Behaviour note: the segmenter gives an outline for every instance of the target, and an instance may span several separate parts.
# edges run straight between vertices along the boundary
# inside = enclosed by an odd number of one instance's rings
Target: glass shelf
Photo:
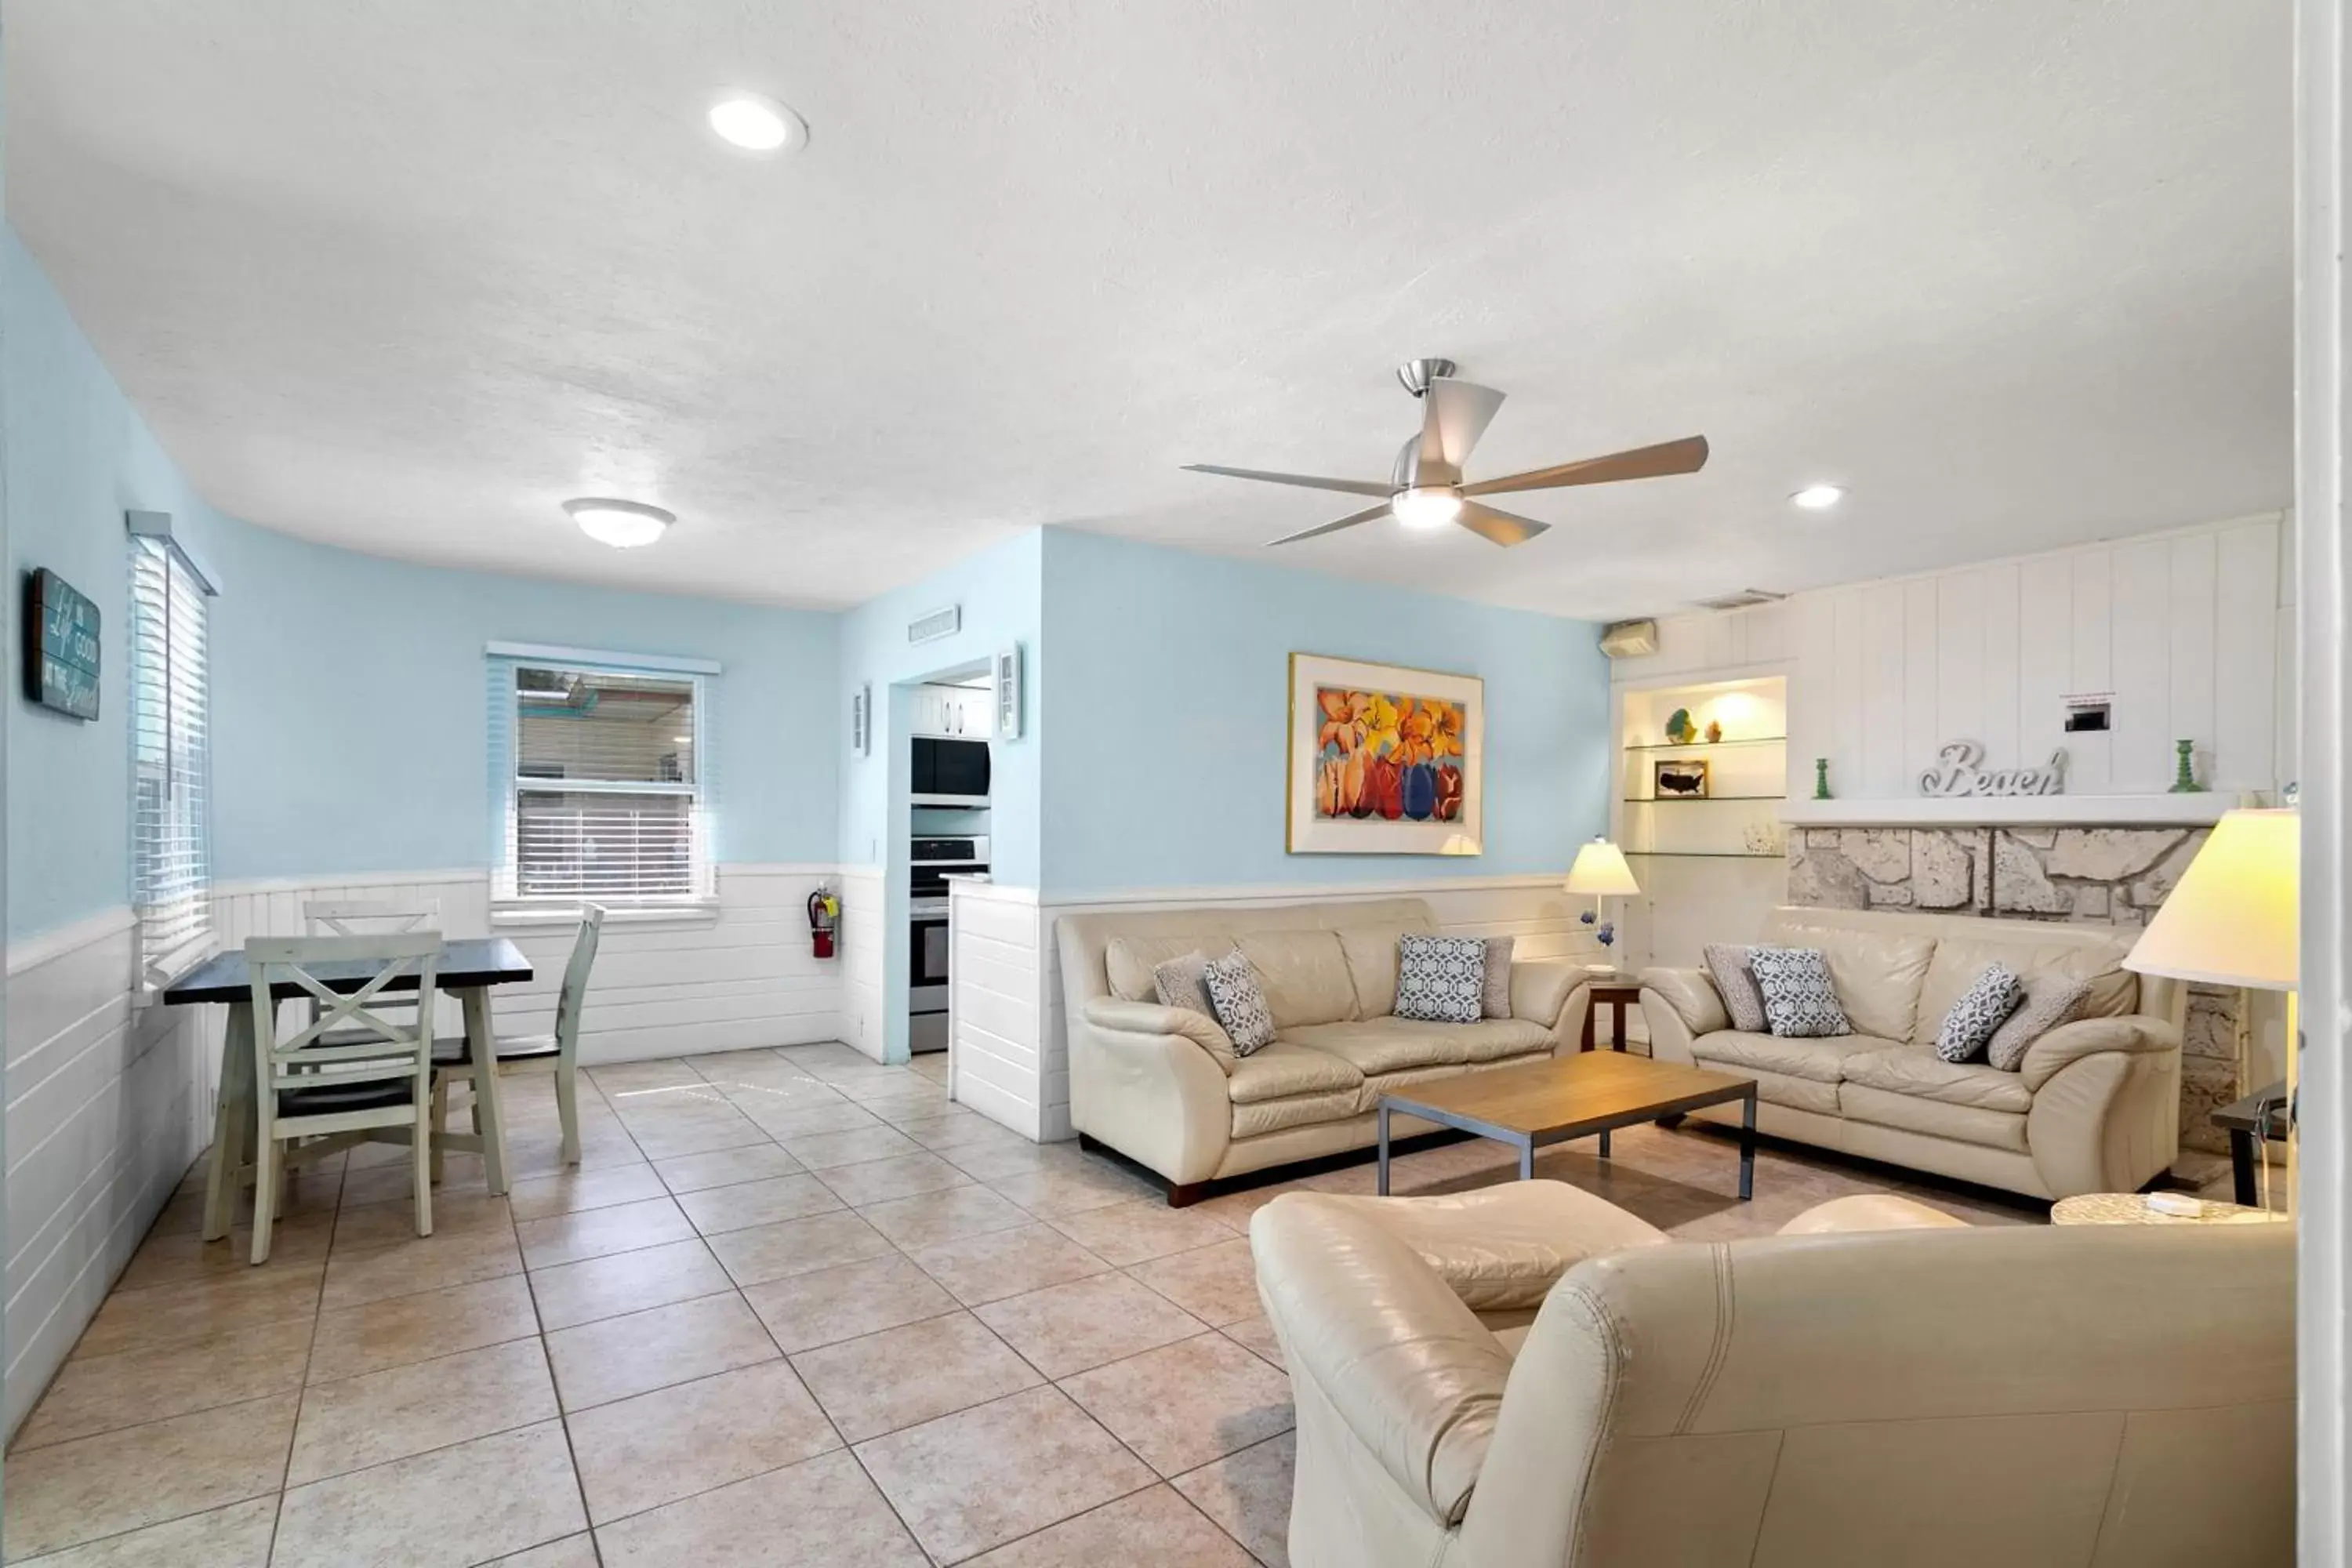
[[[1683,804],[1710,804],[1716,802],[1746,801],[1749,802],[1786,800],[1785,794],[1753,795],[1721,795],[1704,796],[1621,797],[1621,804],[1652,805],[1664,803]]]
[[[1777,860],[1785,858],[1785,853],[1716,851],[1667,851],[1626,849],[1622,852],[1629,858],[1746,858]]]
[[[1629,752],[1680,751],[1740,747],[1786,743],[1788,737],[1782,735],[1731,739],[1715,742],[1696,741],[1684,742],[1629,743],[1623,749]]]

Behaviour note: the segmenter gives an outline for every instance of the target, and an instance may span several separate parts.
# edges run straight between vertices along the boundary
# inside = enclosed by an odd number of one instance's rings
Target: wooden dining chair
[[[431,1235],[429,1120],[433,1044],[432,1010],[442,938],[436,931],[373,935],[250,939],[245,948],[251,984],[256,1072],[252,1263],[267,1261],[284,1167],[347,1147],[376,1129],[404,1129],[412,1146],[415,1231]],[[292,1034],[280,1037],[276,990],[289,984],[306,994],[317,1013]],[[374,973],[349,992],[337,991],[320,973],[330,966],[367,965]],[[402,1017],[384,1005],[405,994],[386,988],[412,975],[422,1004]]]
[[[442,928],[440,900],[434,899],[394,899],[386,900],[306,900],[301,907],[307,934],[313,936],[355,936],[405,933]],[[415,1009],[416,999],[404,994],[384,998],[379,1010],[394,1016]],[[313,1003],[310,1016],[318,1016]],[[328,1043],[353,1043],[348,1039]]]
[[[567,1165],[579,1164],[582,1156],[576,1086],[578,1035],[586,989],[607,910],[600,905],[582,905],[582,921],[560,988],[552,1036],[494,1037],[494,1050],[499,1069],[510,1073],[515,1070],[552,1070],[562,1129],[562,1160]],[[442,1148],[465,1146],[446,1133],[448,1089],[453,1081],[471,1082],[478,1068],[467,1036],[436,1041],[434,1058],[433,1125],[435,1130],[434,1175],[438,1178]],[[473,1133],[481,1133],[478,1101]]]

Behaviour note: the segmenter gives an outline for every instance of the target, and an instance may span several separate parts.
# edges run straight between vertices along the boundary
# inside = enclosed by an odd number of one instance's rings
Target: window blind
[[[183,966],[210,937],[207,599],[205,587],[166,538],[134,536],[131,541],[131,725],[133,781],[132,823],[133,896],[142,967],[163,975]]]
[[[511,760],[503,817],[506,843],[503,897],[526,901],[591,900],[623,904],[697,899],[709,892],[702,773],[698,759],[702,687],[696,678],[494,660],[506,676],[493,686],[493,748]]]

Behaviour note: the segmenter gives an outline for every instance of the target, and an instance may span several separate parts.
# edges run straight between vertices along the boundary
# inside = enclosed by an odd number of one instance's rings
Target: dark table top
[[[444,942],[436,976],[436,989],[458,990],[531,980],[532,967],[513,942],[506,938],[454,939]],[[190,972],[163,994],[165,1004],[236,1003],[250,1000],[250,975],[242,950],[222,952]],[[356,991],[383,967],[381,962],[344,961],[307,965],[313,977],[339,993]],[[384,992],[415,991],[417,978],[413,973],[396,977],[385,985]],[[299,986],[289,984],[273,987],[278,1000],[297,999],[308,994]]]
[[[2284,1140],[2287,1128],[2284,1085],[2283,1080],[2245,1098],[2212,1110],[2209,1118],[2212,1124],[2226,1130],[2251,1132],[2259,1131],[2265,1139]]]

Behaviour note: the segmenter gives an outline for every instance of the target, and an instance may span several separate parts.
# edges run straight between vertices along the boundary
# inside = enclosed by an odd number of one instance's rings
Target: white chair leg
[[[431,1190],[441,1152],[440,1142],[421,1107],[413,1136],[412,1181],[414,1193],[415,1234],[421,1237],[432,1235]]]
[[[448,1116],[449,1078],[445,1074],[436,1079],[432,1097],[431,1116],[432,1133],[429,1158],[429,1181],[437,1184],[443,1180],[445,1172],[445,1153],[444,1140],[447,1132]]]
[[[556,1072],[556,1091],[562,1131],[561,1160],[565,1165],[579,1165],[582,1154],[576,1089],[576,1070],[570,1062],[559,1063]]]
[[[282,1171],[280,1147],[270,1126],[259,1127],[259,1141],[255,1158],[256,1190],[249,1263],[257,1266],[267,1261],[270,1250],[273,1226],[277,1213]]]

